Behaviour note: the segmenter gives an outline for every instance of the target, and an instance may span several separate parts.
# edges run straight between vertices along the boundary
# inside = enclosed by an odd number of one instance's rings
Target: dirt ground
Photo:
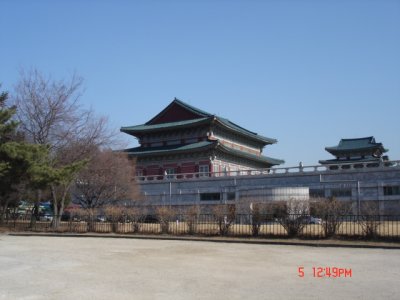
[[[155,240],[55,237],[28,237],[0,234],[0,299],[339,299],[398,299],[400,294],[400,250],[335,248],[319,248],[299,246],[212,243],[204,242]],[[318,267],[330,267],[331,277],[327,276],[326,272],[320,272],[321,277],[314,277],[313,267],[318,272]],[[337,274],[342,268],[344,273],[334,279],[332,272],[334,266]]]

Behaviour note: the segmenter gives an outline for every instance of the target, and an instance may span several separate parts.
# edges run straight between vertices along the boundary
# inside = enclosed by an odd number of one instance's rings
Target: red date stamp
[[[353,274],[352,273],[352,269],[350,268],[328,267],[313,267],[309,269],[306,272],[305,267],[301,266],[299,267],[298,268],[298,276],[302,278],[309,276],[316,278],[351,278]]]

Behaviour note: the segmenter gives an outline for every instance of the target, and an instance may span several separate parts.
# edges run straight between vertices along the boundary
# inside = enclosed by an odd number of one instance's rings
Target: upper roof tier
[[[375,153],[378,149],[382,153],[389,151],[383,147],[382,143],[376,143],[374,136],[369,137],[349,139],[341,139],[337,146],[327,147],[324,149],[333,155],[341,155],[349,153]]]
[[[264,145],[276,143],[276,139],[266,137],[259,135],[256,133],[248,130],[224,118],[203,111],[175,98],[169,105],[153,118],[144,124],[135,126],[123,127],[120,130],[125,133],[139,137],[146,133],[163,131],[174,130],[181,128],[193,127],[201,125],[212,124],[220,125],[224,128],[250,139],[263,143]]]

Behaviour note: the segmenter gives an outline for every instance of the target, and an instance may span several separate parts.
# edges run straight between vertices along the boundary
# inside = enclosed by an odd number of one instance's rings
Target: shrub
[[[197,206],[191,206],[185,209],[184,215],[185,217],[185,221],[188,227],[188,233],[191,235],[195,234],[196,230],[196,224],[197,224],[200,213],[200,207],[196,205]]]
[[[313,203],[313,213],[317,216],[322,218],[322,225],[325,237],[330,237],[335,236],[340,226],[343,222],[343,216],[350,212],[351,206],[347,203],[339,201],[333,197],[328,199],[323,198],[317,199],[317,201]]]
[[[109,205],[111,206],[107,206],[104,208],[104,212],[108,219],[112,224],[112,232],[117,232],[117,224],[121,219],[123,215],[123,208],[118,206],[113,206]]]
[[[380,219],[379,207],[377,203],[371,202],[363,202],[363,203],[360,210],[361,214],[358,218],[358,222],[361,227],[364,234],[366,238],[376,238],[378,234],[378,228],[381,222]]]
[[[309,210],[309,205],[308,201],[301,201],[292,199],[286,202],[282,202],[276,205],[274,211],[274,215],[276,215],[278,220],[281,225],[286,230],[288,237],[294,237],[299,235],[302,231],[306,224],[304,221],[305,217],[307,217]]]
[[[212,208],[213,214],[218,224],[219,230],[220,235],[224,236],[228,234],[230,226],[232,225],[236,218],[236,212],[235,205],[232,205],[222,204],[220,205],[216,205]]]
[[[165,234],[169,233],[169,223],[172,219],[172,218],[175,214],[173,210],[170,208],[166,206],[158,206],[160,207],[156,207],[156,214],[160,223],[161,229],[161,233]]]

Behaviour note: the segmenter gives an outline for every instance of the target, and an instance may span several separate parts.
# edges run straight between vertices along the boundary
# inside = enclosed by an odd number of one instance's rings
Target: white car
[[[40,215],[39,218],[40,221],[52,221],[53,219],[53,215],[49,214],[43,214],[45,215]]]
[[[311,216],[309,218],[309,224],[322,224],[322,219],[320,218],[318,218]]]

